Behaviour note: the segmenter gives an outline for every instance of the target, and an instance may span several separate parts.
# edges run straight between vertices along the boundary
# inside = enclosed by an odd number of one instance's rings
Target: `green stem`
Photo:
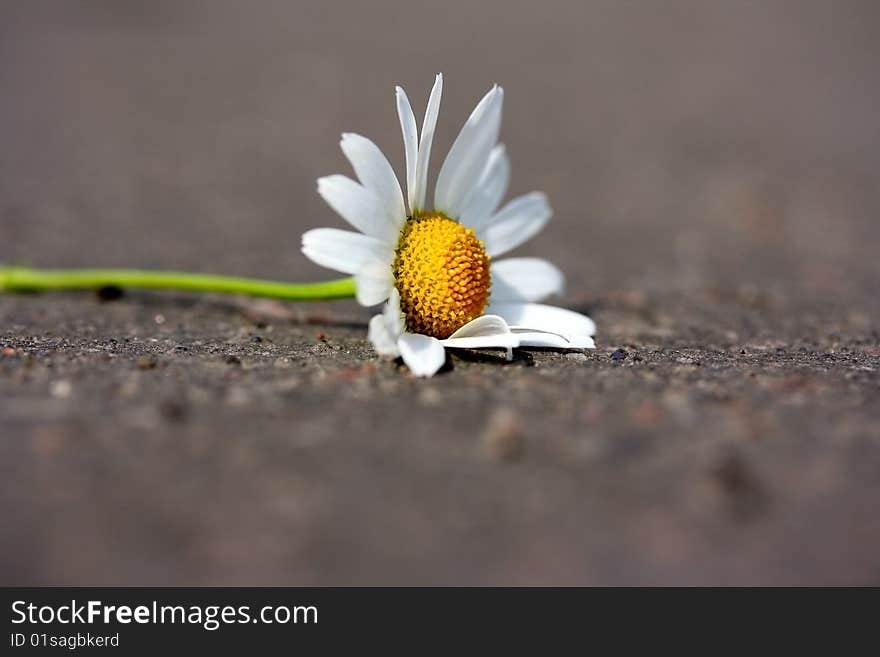
[[[0,292],[30,292],[47,290],[96,289],[108,287],[180,290],[237,294],[300,301],[313,301],[350,298],[355,297],[355,286],[353,278],[344,278],[323,282],[302,284],[182,272],[152,271],[125,269],[37,269],[22,267],[0,267]]]

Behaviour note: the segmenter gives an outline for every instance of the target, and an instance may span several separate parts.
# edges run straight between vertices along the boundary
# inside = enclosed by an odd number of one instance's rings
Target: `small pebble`
[[[621,348],[617,348],[610,356],[614,362],[620,362],[626,359],[627,356],[627,352]]]
[[[52,382],[49,389],[51,396],[56,398],[63,399],[70,398],[72,391],[72,384],[68,381],[62,380]]]
[[[158,362],[156,358],[151,356],[142,356],[137,359],[135,364],[137,368],[143,370],[147,370],[154,369],[157,365]]]
[[[225,398],[225,402],[230,405],[237,406],[245,406],[250,404],[252,400],[248,390],[240,386],[233,386],[228,389]]]
[[[517,460],[521,457],[524,445],[524,438],[521,428],[521,418],[514,410],[507,408],[499,408],[491,413],[481,437],[481,446],[486,456],[492,460],[509,462]]]
[[[566,354],[566,359],[577,362],[585,362],[589,359],[584,353],[576,352]]]
[[[241,366],[241,359],[236,356],[231,354],[226,356],[224,360],[226,364],[236,366]]]
[[[276,383],[274,387],[279,392],[284,393],[292,391],[300,387],[301,383],[300,379],[296,377],[291,377],[280,380]]]
[[[637,406],[632,412],[631,417],[634,424],[644,427],[651,427],[656,425],[663,419],[663,412],[661,408],[654,403],[646,400]]]
[[[442,402],[442,396],[436,388],[432,387],[425,387],[420,392],[418,398],[420,403],[430,406],[439,406]]]
[[[750,519],[763,511],[768,501],[767,493],[761,481],[757,477],[746,460],[736,453],[727,453],[709,471],[710,477],[714,479],[725,503],[733,514],[742,520]]]
[[[174,422],[183,422],[186,418],[187,412],[187,408],[183,403],[169,399],[159,404],[159,410],[162,416],[168,420]]]

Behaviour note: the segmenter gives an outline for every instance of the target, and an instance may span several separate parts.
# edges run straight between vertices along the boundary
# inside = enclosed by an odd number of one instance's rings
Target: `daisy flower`
[[[510,165],[504,146],[498,143],[504,90],[495,85],[476,106],[454,142],[438,174],[432,203],[427,202],[429,163],[442,92],[443,76],[438,74],[431,92],[420,135],[407,95],[401,87],[396,88],[397,109],[404,140],[406,167],[406,201],[394,170],[380,149],[371,140],[353,133],[342,134],[341,147],[359,180],[336,174],[318,180],[318,194],[358,232],[329,228],[312,229],[303,235],[302,252],[319,265],[355,276],[358,303],[369,307],[386,301],[385,310],[370,321],[369,338],[379,354],[402,359],[417,376],[432,376],[445,363],[445,348],[502,348],[511,356],[513,348],[533,346],[566,349],[593,348],[594,322],[583,314],[535,302],[563,291],[565,277],[553,264],[540,258],[498,258],[538,234],[553,213],[545,195],[537,191],[515,198],[499,209],[509,183]]]

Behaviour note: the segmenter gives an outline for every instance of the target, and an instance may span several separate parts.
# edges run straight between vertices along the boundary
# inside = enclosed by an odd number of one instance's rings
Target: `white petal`
[[[393,287],[393,276],[391,266],[385,262],[368,262],[355,274],[356,294],[357,302],[364,306],[374,306],[387,300]]]
[[[502,89],[496,85],[487,93],[474,110],[460,132],[449,152],[439,173],[436,186],[434,207],[456,218],[460,215],[463,205],[479,178],[497,141],[500,128],[503,93]]]
[[[383,315],[385,319],[386,325],[391,332],[396,336],[400,336],[405,330],[405,320],[402,312],[400,308],[400,296],[397,288],[392,288]]]
[[[397,109],[402,131],[405,150],[406,168],[407,173],[406,177],[410,212],[413,211],[414,192],[416,188],[416,172],[418,164],[418,148],[416,120],[407,96],[404,90],[398,86],[396,90]]]
[[[396,244],[398,237],[398,227],[391,221],[384,202],[373,191],[366,188],[355,181],[343,175],[333,175],[318,179],[318,192],[331,207],[353,226],[366,235],[380,239],[392,245]]]
[[[512,250],[538,233],[546,224],[552,215],[552,210],[545,195],[540,192],[533,192],[514,199],[507,204],[478,231],[478,236],[485,242],[488,255],[496,256]]]
[[[490,302],[487,312],[499,315],[505,319],[512,329],[519,329],[543,331],[567,336],[592,336],[596,330],[595,323],[589,317],[573,311],[548,305],[530,303]]]
[[[393,252],[391,248],[378,239],[354,232],[331,228],[319,228],[307,231],[302,237],[302,253],[316,264],[348,274],[355,274],[369,262],[386,262],[390,268],[393,258]]]
[[[397,344],[398,335],[389,330],[386,324],[384,316],[380,314],[373,317],[369,322],[368,337],[377,353],[382,356],[394,358],[398,357],[400,354]]]
[[[392,167],[378,146],[366,137],[352,133],[343,133],[340,145],[363,186],[374,193],[383,203],[390,221],[398,230],[406,218],[406,211],[400,185]]]
[[[513,332],[519,340],[519,347],[542,347],[562,349],[590,349],[595,348],[595,344],[592,338],[588,336],[567,336],[541,331],[532,331],[525,329],[517,329]]]
[[[496,315],[483,315],[469,322],[457,330],[448,338],[440,341],[445,347],[474,349],[485,348],[503,348],[510,349],[519,346],[519,340],[512,333],[504,319]]]
[[[392,288],[390,295],[381,315],[377,315],[372,318],[369,325],[368,337],[379,354],[385,356],[396,357],[400,355],[400,351],[398,347],[398,338],[403,334],[405,325],[404,319],[400,309],[400,297],[396,288]]]
[[[445,364],[445,351],[441,343],[433,337],[410,333],[405,333],[398,338],[398,348],[403,359],[413,374],[420,377],[431,377]]]
[[[493,149],[477,184],[465,202],[459,220],[464,225],[478,231],[486,224],[496,211],[507,190],[510,176],[510,162],[503,145],[499,144]]]
[[[501,334],[502,333],[510,333],[510,329],[506,321],[501,317],[497,315],[482,315],[462,326],[451,335],[449,339]]]
[[[565,279],[561,271],[553,264],[545,260],[537,258],[506,258],[491,263],[492,299],[497,302],[510,301],[537,301],[554,294],[560,294],[564,291]]]
[[[426,199],[429,164],[434,134],[437,121],[442,93],[443,81],[442,74],[437,74],[429,99],[423,123],[418,152],[417,164],[413,188],[409,192],[409,200],[410,206],[414,212],[418,209],[424,209]]]

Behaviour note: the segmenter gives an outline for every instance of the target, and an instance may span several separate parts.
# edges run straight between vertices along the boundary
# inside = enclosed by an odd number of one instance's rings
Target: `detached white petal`
[[[566,336],[542,331],[538,331],[523,329],[514,329],[513,331],[519,341],[520,347],[539,347],[561,349],[591,349],[596,347],[593,338],[588,336]]]
[[[561,271],[553,264],[545,260],[537,258],[506,258],[491,263],[492,297],[494,302],[515,301],[526,302],[539,301],[551,295],[560,294],[564,291],[565,279]]]
[[[510,333],[510,329],[506,321],[501,317],[497,315],[482,315],[467,323],[453,333],[449,338],[460,338],[480,336],[502,333]]]
[[[552,217],[552,210],[545,194],[536,191],[513,199],[506,205],[476,233],[485,242],[487,253],[493,257],[510,251],[528,240],[540,231]]]
[[[421,377],[431,377],[445,364],[445,351],[443,345],[435,338],[423,335],[410,333],[405,333],[398,338],[398,348],[404,361],[414,375]]]
[[[316,264],[347,274],[355,274],[369,262],[393,262],[393,252],[391,248],[380,240],[360,233],[331,228],[320,228],[307,231],[302,237],[302,253]]]
[[[346,176],[336,174],[318,179],[318,192],[332,208],[354,227],[366,235],[377,238],[393,246],[396,242],[399,231],[390,218],[385,205],[376,193]]]
[[[502,348],[511,349],[520,345],[519,340],[512,332],[506,321],[502,317],[495,315],[483,315],[467,323],[441,342],[445,347],[474,349],[485,348]]]
[[[460,132],[449,152],[439,172],[435,192],[434,207],[454,218],[459,216],[464,204],[478,180],[498,139],[500,129],[503,92],[501,88],[496,85],[487,93],[474,110]]]
[[[399,230],[406,218],[406,211],[400,185],[392,167],[378,146],[366,137],[353,133],[343,133],[340,144],[341,148],[351,164],[363,187],[373,192],[382,202],[390,223]]]
[[[593,336],[596,331],[595,323],[589,317],[573,311],[557,307],[540,304],[530,303],[490,302],[487,312],[496,314],[504,318],[513,330],[521,329],[542,331],[567,336]]]

